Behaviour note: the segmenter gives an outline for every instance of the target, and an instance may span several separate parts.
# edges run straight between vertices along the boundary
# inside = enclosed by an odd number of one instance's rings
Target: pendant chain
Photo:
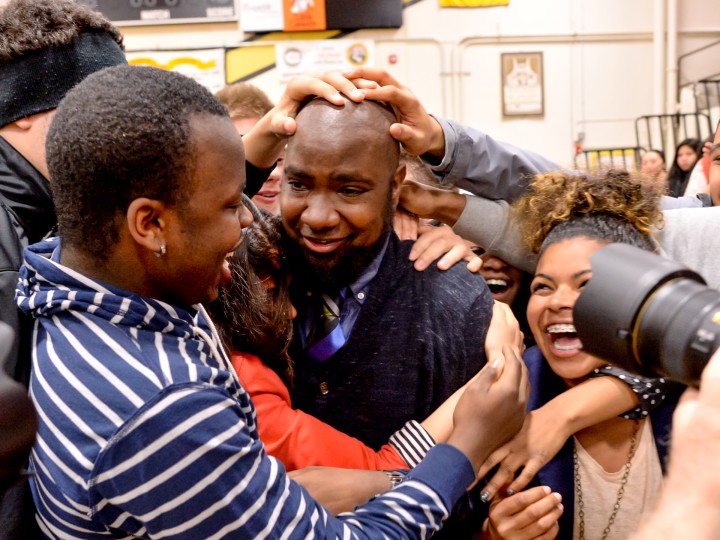
[[[603,531],[602,540],[606,540],[614,523],[623,498],[630,471],[632,460],[636,450],[638,435],[640,424],[636,419],[634,429],[631,440],[630,448],[627,461],[624,465],[624,471],[610,518],[607,525]],[[579,540],[585,540],[584,503],[582,495],[582,491],[578,455],[575,443],[573,446],[574,472],[575,489],[577,497],[579,521]]]

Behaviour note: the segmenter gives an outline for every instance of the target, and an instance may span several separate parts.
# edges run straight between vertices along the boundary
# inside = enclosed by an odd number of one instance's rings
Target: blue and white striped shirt
[[[17,293],[18,305],[36,319],[31,394],[38,412],[39,434],[30,459],[35,475],[32,485],[41,530],[48,538],[153,538],[184,539],[205,538],[423,538],[439,528],[449,509],[473,479],[473,469],[462,453],[447,444],[434,447],[405,483],[351,512],[334,518],[300,486],[288,479],[281,464],[266,454],[257,435],[255,412],[249,397],[239,383],[202,308],[195,314],[91,279],[61,265],[59,240],[53,239],[27,248]]]

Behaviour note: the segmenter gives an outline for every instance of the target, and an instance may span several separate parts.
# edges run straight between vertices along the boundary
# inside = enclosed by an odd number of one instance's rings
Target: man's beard
[[[301,286],[336,294],[343,288],[355,282],[372,263],[384,246],[387,237],[391,230],[395,210],[392,199],[393,194],[389,193],[388,201],[384,210],[382,231],[377,241],[370,246],[345,246],[338,249],[329,254],[323,255],[302,248],[296,240],[289,238],[283,229],[283,249],[289,271],[293,277]]]

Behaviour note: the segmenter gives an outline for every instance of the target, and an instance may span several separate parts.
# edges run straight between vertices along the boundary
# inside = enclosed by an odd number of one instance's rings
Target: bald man
[[[424,418],[476,372],[486,362],[483,346],[494,302],[481,276],[470,273],[462,264],[441,272],[434,265],[423,272],[415,271],[408,257],[413,242],[399,240],[391,226],[405,167],[399,163],[399,147],[387,131],[395,119],[392,109],[376,102],[350,103],[341,108],[316,98],[297,115],[297,131],[288,144],[281,193],[281,214],[290,267],[294,277],[294,300],[299,312],[292,355],[296,362],[295,405],[376,448],[407,421]],[[323,324],[336,325],[325,337]]]

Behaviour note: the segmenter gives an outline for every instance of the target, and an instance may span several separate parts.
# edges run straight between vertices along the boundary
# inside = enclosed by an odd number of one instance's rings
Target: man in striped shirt
[[[50,538],[421,538],[435,532],[488,453],[515,434],[523,420],[527,381],[520,362],[512,356],[486,370],[460,401],[455,413],[455,429],[447,444],[437,445],[400,486],[335,519],[301,487],[287,478],[280,463],[266,455],[257,435],[254,407],[235,375],[201,303],[215,299],[218,287],[231,278],[226,259],[242,241],[242,229],[252,221],[241,200],[246,175],[243,145],[223,107],[205,89],[182,75],[148,68],[122,66],[96,73],[74,88],[59,107],[48,137],[47,157],[58,215],[60,237],[27,248],[17,295],[21,309],[36,318],[31,394],[38,411],[39,429],[31,460],[33,493],[43,534]],[[274,145],[268,122],[261,122],[260,133]],[[333,90],[313,82],[313,90],[332,98]]]

